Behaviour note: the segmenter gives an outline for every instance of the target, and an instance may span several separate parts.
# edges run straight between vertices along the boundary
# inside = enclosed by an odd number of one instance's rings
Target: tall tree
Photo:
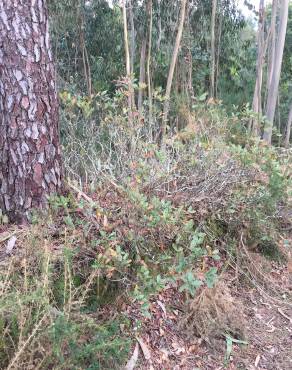
[[[179,25],[175,43],[172,56],[171,62],[168,75],[167,82],[165,97],[164,110],[162,126],[161,130],[162,136],[163,137],[165,133],[168,117],[170,105],[170,97],[173,79],[175,69],[179,50],[183,31],[185,19],[186,8],[187,0],[181,0],[181,11]]]
[[[51,50],[46,2],[40,1],[5,0],[0,2],[0,109],[1,113],[0,122],[0,209],[8,216],[11,221],[20,222],[26,220],[30,208],[45,208],[49,194],[62,190],[62,171],[58,127],[58,103],[56,89],[55,72]]]
[[[259,16],[257,38],[257,57],[256,80],[253,99],[252,107],[253,111],[256,115],[256,117],[250,120],[250,124],[249,127],[255,135],[258,134],[259,129],[259,125],[262,113],[262,90],[263,74],[263,70],[265,51],[265,39],[264,35],[265,23],[265,9],[264,0],[260,0],[259,9]]]
[[[153,7],[152,0],[148,0],[147,7],[148,8],[147,12],[149,16],[148,45],[147,67],[147,81],[148,89],[149,109],[149,122],[150,126],[152,126],[153,112],[152,95],[151,76],[150,72],[151,73],[150,69],[151,65],[152,44],[152,38],[153,18]]]
[[[272,7],[271,19],[270,32],[270,45],[268,65],[268,72],[267,85],[268,89],[271,85],[272,79],[272,74],[274,67],[275,56],[276,38],[276,24],[278,5],[278,0],[273,0]]]
[[[212,7],[211,26],[211,53],[210,72],[210,97],[214,99],[215,91],[215,68],[216,64],[215,57],[215,30],[216,16],[217,4],[217,0],[212,0]]]
[[[290,139],[291,133],[292,117],[292,101],[290,107],[289,112],[288,119],[286,127],[286,131],[285,135],[284,144],[285,148],[288,148],[289,146]]]
[[[133,5],[132,0],[129,0],[129,9],[131,33],[130,37],[131,43],[131,58],[130,62],[131,66],[131,72],[133,75],[134,71],[135,62],[136,44],[136,36],[135,27],[134,16]]]
[[[219,21],[218,28],[218,35],[217,48],[216,67],[215,87],[215,97],[219,96],[218,95],[218,85],[220,69],[220,60],[221,46],[222,28],[223,18],[224,16],[221,9],[221,2],[220,5]]]
[[[276,43],[275,56],[271,80],[271,83],[268,90],[267,102],[266,107],[266,118],[267,120],[264,128],[264,132],[263,139],[269,144],[271,144],[272,134],[272,130],[274,119],[278,93],[279,83],[280,79],[282,62],[283,56],[283,52],[285,43],[286,31],[288,18],[288,14],[289,0],[281,0],[280,5],[279,26],[278,35]]]
[[[125,59],[126,61],[126,69],[127,81],[129,90],[128,99],[128,108],[129,120],[131,123],[132,119],[132,113],[134,102],[134,90],[132,84],[131,68],[130,53],[129,47],[128,32],[127,12],[126,5],[126,0],[123,0],[122,7],[123,18],[124,36]]]
[[[91,96],[92,94],[92,83],[91,70],[88,53],[86,44],[85,35],[85,26],[83,10],[83,5],[82,1],[79,1],[78,8],[78,24],[79,32],[80,46],[82,54],[82,60],[84,73],[84,77],[86,82],[88,95]]]
[[[146,33],[142,40],[141,50],[140,55],[140,65],[139,82],[138,101],[138,108],[140,115],[142,114],[143,98],[144,93],[145,77],[145,70],[146,52],[147,44]]]

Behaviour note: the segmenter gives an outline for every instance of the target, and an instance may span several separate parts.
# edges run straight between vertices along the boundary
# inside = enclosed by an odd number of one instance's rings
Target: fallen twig
[[[292,324],[292,318],[285,314],[281,309],[282,308],[278,308],[278,312]]]
[[[136,345],[133,354],[127,363],[124,370],[133,370],[135,368],[139,355],[139,343],[136,343]]]
[[[77,193],[92,205],[95,203],[92,198],[91,198],[85,193],[73,184],[70,182],[68,182],[69,187]]]

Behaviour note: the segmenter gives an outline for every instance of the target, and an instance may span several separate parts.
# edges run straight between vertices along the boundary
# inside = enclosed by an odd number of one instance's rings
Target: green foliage
[[[181,278],[183,283],[180,287],[179,290],[181,292],[185,291],[192,295],[190,296],[195,296],[196,290],[203,284],[202,281],[196,278],[191,271],[187,271]]]
[[[75,257],[76,251],[64,249],[61,257],[56,261],[48,249],[43,249],[43,242],[48,243],[46,231],[40,229],[40,225],[34,225],[31,230],[31,235],[26,248],[26,257],[20,269],[17,261],[11,263],[8,273],[0,272],[0,285],[2,293],[0,300],[0,351],[1,365],[6,366],[14,360],[17,367],[18,361],[35,364],[40,363],[43,369],[57,368],[62,369],[114,369],[123,364],[128,353],[131,341],[123,336],[120,327],[128,328],[128,322],[123,316],[101,321],[94,316],[98,310],[90,311],[87,305],[91,304],[89,297],[93,295],[94,281],[94,266],[90,272],[83,271],[82,277],[74,271]],[[64,199],[60,200],[62,204],[66,203]],[[23,346],[26,341],[27,345]]]
[[[98,323],[92,318],[85,316],[82,321],[76,322],[67,319],[64,315],[59,315],[49,330],[48,338],[52,346],[52,357],[47,366],[58,364],[59,368],[79,369],[81,365],[85,369],[112,369],[122,365],[125,358],[129,350],[130,341],[120,337],[120,325],[123,325],[123,320],[119,321],[115,320],[108,323]]]

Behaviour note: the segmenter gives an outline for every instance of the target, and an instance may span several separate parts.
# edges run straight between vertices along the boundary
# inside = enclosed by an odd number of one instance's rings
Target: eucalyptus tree
[[[266,118],[267,120],[265,124],[263,138],[268,144],[271,144],[272,136],[272,131],[275,113],[278,95],[279,84],[280,80],[281,71],[283,56],[288,18],[289,0],[281,0],[280,3],[279,26],[276,44],[275,53],[275,58],[272,72],[271,83],[268,90],[267,102],[266,107]]]
[[[161,127],[162,137],[163,137],[165,133],[168,118],[170,101],[170,97],[173,79],[174,73],[181,41],[184,25],[185,21],[186,9],[187,0],[181,0],[181,6],[180,19],[174,47],[170,65],[169,70],[167,81],[165,97],[164,109],[163,118],[162,129]]]
[[[213,98],[215,97],[215,69],[216,65],[215,54],[215,49],[216,45],[215,44],[215,24],[216,20],[217,4],[217,0],[212,0],[212,7],[211,28],[211,51],[210,72],[210,97]]]
[[[287,149],[289,146],[290,138],[291,134],[292,118],[292,103],[291,103],[289,111],[287,123],[286,128],[284,143],[284,145]]]
[[[265,4],[264,0],[260,0],[259,9],[259,15],[257,37],[257,58],[256,79],[252,107],[253,110],[257,117],[250,119],[250,126],[249,128],[256,136],[259,132],[259,127],[262,114],[262,93],[263,75],[263,71],[265,56]]]

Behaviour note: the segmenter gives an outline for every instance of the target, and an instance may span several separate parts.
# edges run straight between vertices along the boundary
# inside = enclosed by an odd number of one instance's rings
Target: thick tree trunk
[[[28,211],[33,208],[44,208],[47,203],[47,196],[52,193],[59,192],[62,187],[62,171],[58,127],[58,102],[56,92],[55,74],[49,37],[47,8],[44,1],[5,0],[0,2],[0,150],[0,209],[7,215],[11,221],[22,222],[27,218]]]
[[[170,97],[173,79],[175,69],[179,50],[184,27],[186,8],[187,0],[182,0],[181,3],[181,11],[178,31],[177,34],[174,48],[171,61],[168,77],[167,82],[165,97],[164,109],[163,120],[161,130],[161,134],[163,140],[163,138],[166,130],[166,126],[167,124],[170,105]]]
[[[216,63],[215,58],[215,28],[216,16],[217,4],[217,0],[212,0],[212,8],[211,27],[211,53],[210,72],[210,97],[214,99],[215,91],[215,67]]]
[[[272,131],[277,101],[279,83],[280,79],[281,69],[285,42],[288,17],[288,12],[289,0],[280,0],[280,13],[279,28],[275,52],[275,59],[272,74],[271,83],[268,92],[267,102],[266,109],[266,115],[267,121],[264,128],[264,132],[263,139],[269,144],[271,144],[272,136]]]
[[[285,148],[288,148],[289,146],[291,132],[292,118],[292,103],[291,103],[289,112],[287,124],[286,129],[286,131],[284,143]]]

